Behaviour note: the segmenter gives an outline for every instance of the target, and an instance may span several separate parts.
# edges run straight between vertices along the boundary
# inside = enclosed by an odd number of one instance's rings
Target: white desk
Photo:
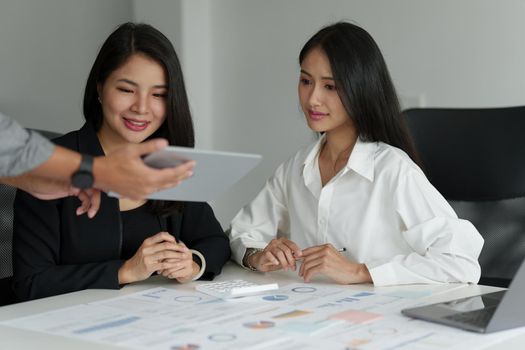
[[[120,290],[88,290],[11,305],[0,308],[0,321],[31,315],[64,307],[106,299],[128,294],[151,288],[165,286],[174,286],[183,290],[193,290],[196,282],[183,285],[173,284],[156,275],[145,282],[127,286]],[[8,327],[0,325],[0,343],[2,349],[51,349],[55,350],[66,349],[123,349],[120,347],[106,346],[89,342]],[[228,263],[221,274],[216,280],[244,279],[260,283],[276,282],[283,286],[290,283],[302,281],[294,273],[281,271],[268,274],[253,273],[242,269],[233,263]],[[473,285],[469,285],[429,297],[426,301],[434,302],[463,297],[500,290],[500,288]],[[525,333],[499,344],[487,349],[522,349],[525,341]],[[348,288],[363,290],[383,291],[391,287],[375,288],[371,285],[353,285]]]

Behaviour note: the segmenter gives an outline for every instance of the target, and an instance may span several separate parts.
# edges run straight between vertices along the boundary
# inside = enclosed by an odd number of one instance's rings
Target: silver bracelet
[[[247,268],[248,270],[255,271],[259,271],[249,263],[249,259],[251,256],[263,251],[263,249],[255,248],[247,248],[244,255],[243,260],[243,267]]]

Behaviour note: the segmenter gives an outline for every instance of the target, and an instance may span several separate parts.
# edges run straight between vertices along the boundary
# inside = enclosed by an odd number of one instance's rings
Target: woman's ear
[[[99,82],[97,85],[97,90],[98,98],[99,102],[103,102],[101,100],[102,89],[102,86]]]

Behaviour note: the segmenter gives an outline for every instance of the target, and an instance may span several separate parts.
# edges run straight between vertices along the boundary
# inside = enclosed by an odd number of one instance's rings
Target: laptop
[[[411,317],[480,333],[489,333],[518,327],[525,326],[525,260],[521,265],[507,290],[490,293],[444,302],[401,310],[402,314]]]
[[[148,197],[149,199],[162,200],[195,201],[200,201],[205,202],[215,199],[238,181],[255,167],[260,161],[262,157],[256,154],[239,153],[196,149],[184,147],[172,146],[167,147],[144,157],[144,162],[151,167],[158,168],[174,167],[188,161],[192,160],[196,161],[192,176],[185,180],[175,187],[152,193]],[[118,197],[119,195],[110,191],[109,196]]]

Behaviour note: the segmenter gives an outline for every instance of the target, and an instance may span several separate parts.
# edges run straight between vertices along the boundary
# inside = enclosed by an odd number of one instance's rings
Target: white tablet
[[[150,166],[156,168],[163,168],[176,166],[184,162],[191,160],[197,161],[193,171],[193,176],[185,180],[177,186],[172,188],[153,193],[147,197],[150,199],[163,200],[194,201],[209,201],[215,198],[224,192],[244,176],[258,164],[262,158],[260,155],[254,154],[237,153],[194,149],[183,147],[169,146],[163,150],[150,154],[144,158],[145,163]],[[116,194],[110,192],[110,195],[116,196]]]

